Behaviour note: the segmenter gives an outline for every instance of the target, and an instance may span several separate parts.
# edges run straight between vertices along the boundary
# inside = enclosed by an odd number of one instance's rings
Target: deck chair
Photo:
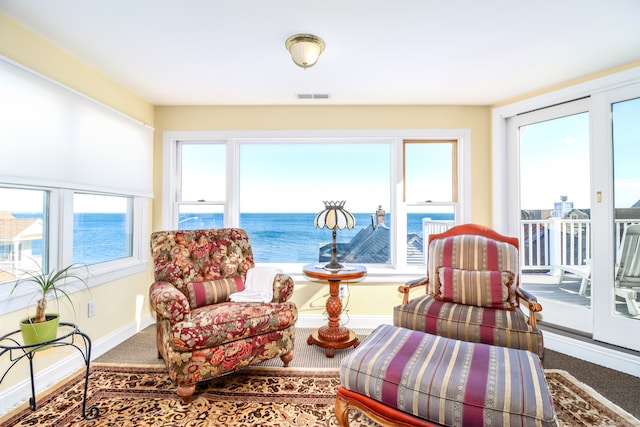
[[[569,273],[573,275],[580,281],[579,295],[584,296],[586,295],[586,292],[591,282],[591,268],[590,261],[589,259],[585,265],[560,265],[559,268],[560,272],[558,280],[558,284],[560,285],[566,280],[565,273]]]
[[[638,291],[640,291],[640,224],[636,224],[627,227],[624,232],[618,253],[616,266],[615,285],[615,295],[625,300],[630,315],[636,317],[640,316],[640,305],[637,300]]]

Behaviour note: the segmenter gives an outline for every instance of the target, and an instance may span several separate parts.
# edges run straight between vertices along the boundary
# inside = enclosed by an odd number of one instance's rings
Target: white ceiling
[[[1,11],[156,105],[319,105],[442,104],[488,105],[530,92],[635,61],[640,59],[640,0],[631,0],[375,0],[103,0],[0,0]],[[284,46],[286,38],[295,33],[311,33],[324,38],[327,47],[316,65],[306,70],[295,66]],[[330,94],[329,100],[298,100],[296,94]]]

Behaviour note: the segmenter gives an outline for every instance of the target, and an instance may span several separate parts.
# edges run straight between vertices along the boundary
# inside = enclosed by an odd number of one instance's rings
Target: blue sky
[[[353,212],[374,212],[379,204],[388,210],[390,201],[390,144],[325,144],[311,143],[309,144],[243,144],[240,149],[241,163],[240,180],[241,212],[318,212],[324,208],[323,201],[331,201],[344,200],[346,209]]]
[[[569,201],[574,203],[574,208],[590,208],[590,165],[588,112],[574,115],[521,127],[520,155],[521,209],[553,209],[553,202],[559,202],[561,196],[567,196]],[[640,98],[615,104],[613,108],[614,118],[613,138],[615,193],[615,208],[629,208],[640,199],[640,170],[638,161],[640,157]]]

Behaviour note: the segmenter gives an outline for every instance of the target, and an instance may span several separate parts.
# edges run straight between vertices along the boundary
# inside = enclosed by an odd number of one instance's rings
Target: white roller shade
[[[153,130],[138,122],[66,87],[0,58],[0,87],[0,182],[18,184],[37,185],[125,194],[152,198],[153,188]]]

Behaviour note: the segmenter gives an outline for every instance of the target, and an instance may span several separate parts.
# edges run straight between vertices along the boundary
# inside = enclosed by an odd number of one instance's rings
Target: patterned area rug
[[[0,420],[2,426],[186,426],[190,427],[211,426],[338,426],[333,412],[339,375],[336,369],[318,369],[255,367],[201,384],[189,404],[183,405],[175,392],[176,388],[168,378],[162,366],[120,366],[96,363],[92,366],[87,403],[87,414],[93,405],[100,409],[98,416],[92,420],[83,420],[82,413],[84,372],[79,372],[52,390],[37,397],[37,411],[31,411],[26,403]],[[633,417],[563,371],[545,370],[561,426],[625,426],[640,425]],[[352,427],[376,426],[370,420],[353,411]]]

